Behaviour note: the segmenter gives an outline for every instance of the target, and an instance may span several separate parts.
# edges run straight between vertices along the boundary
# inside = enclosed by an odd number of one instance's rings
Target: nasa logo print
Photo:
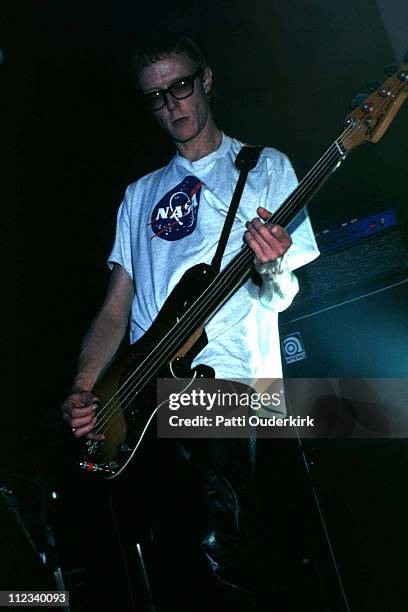
[[[152,212],[151,219],[151,227],[154,234],[153,238],[158,237],[168,241],[175,241],[183,238],[193,233],[196,227],[198,211],[200,202],[201,189],[203,184],[197,177],[191,176],[186,176],[183,181],[167,192],[155,206]]]

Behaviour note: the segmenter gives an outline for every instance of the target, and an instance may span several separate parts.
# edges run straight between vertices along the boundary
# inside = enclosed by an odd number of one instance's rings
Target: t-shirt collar
[[[174,163],[179,166],[181,166],[192,172],[202,171],[206,169],[218,159],[224,156],[232,145],[232,139],[222,132],[222,138],[219,148],[196,161],[191,161],[182,156],[177,152],[173,159]]]

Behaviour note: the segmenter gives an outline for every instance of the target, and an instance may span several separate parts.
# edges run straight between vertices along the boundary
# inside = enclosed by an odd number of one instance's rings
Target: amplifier
[[[355,217],[335,225],[316,232],[315,236],[320,251],[322,255],[341,250],[365,238],[381,234],[390,229],[395,229],[398,225],[397,214],[394,208],[390,208],[367,216]]]
[[[322,256],[296,272],[299,279],[300,290],[293,303],[279,318],[284,377],[367,377],[388,378],[408,376],[408,347],[407,342],[408,316],[408,246],[400,215],[391,206],[384,206],[379,210],[350,218],[318,230],[315,235]]]
[[[352,217],[334,225],[316,231],[316,239],[321,255],[314,261],[295,273],[299,279],[300,290],[289,310],[281,314],[281,321],[285,322],[302,313],[310,312],[322,307],[338,303],[346,299],[363,295],[370,291],[374,291],[389,285],[390,281],[398,282],[408,276],[408,244],[399,222],[395,208],[385,208],[369,215]]]

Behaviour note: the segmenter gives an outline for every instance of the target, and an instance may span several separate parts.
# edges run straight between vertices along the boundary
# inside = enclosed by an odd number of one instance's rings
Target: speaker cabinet
[[[379,378],[408,377],[408,278],[385,285],[380,289],[351,298],[345,299],[320,309],[315,304],[315,309],[296,317],[296,310],[291,318],[291,308],[281,317],[280,328],[284,377],[332,377]]]

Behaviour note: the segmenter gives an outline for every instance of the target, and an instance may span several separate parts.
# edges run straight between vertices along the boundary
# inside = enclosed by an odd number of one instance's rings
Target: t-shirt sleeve
[[[291,236],[292,240],[292,244],[286,256],[288,268],[292,271],[310,262],[319,256],[319,252],[310,220],[306,206],[293,220],[286,229]],[[282,159],[283,169],[281,187],[281,202],[285,201],[290,194],[294,191],[298,183],[296,175],[289,158],[283,154]]]
[[[132,280],[133,278],[132,259],[131,248],[130,225],[131,221],[130,216],[131,186],[129,186],[126,191],[125,196],[118,210],[116,228],[116,233],[113,247],[107,261],[109,269],[112,269],[114,263],[120,264]]]
[[[319,251],[317,246],[309,216],[305,207],[289,225],[287,229],[292,239],[292,245],[287,253],[288,263],[288,268],[292,271],[316,259],[319,255]]]

